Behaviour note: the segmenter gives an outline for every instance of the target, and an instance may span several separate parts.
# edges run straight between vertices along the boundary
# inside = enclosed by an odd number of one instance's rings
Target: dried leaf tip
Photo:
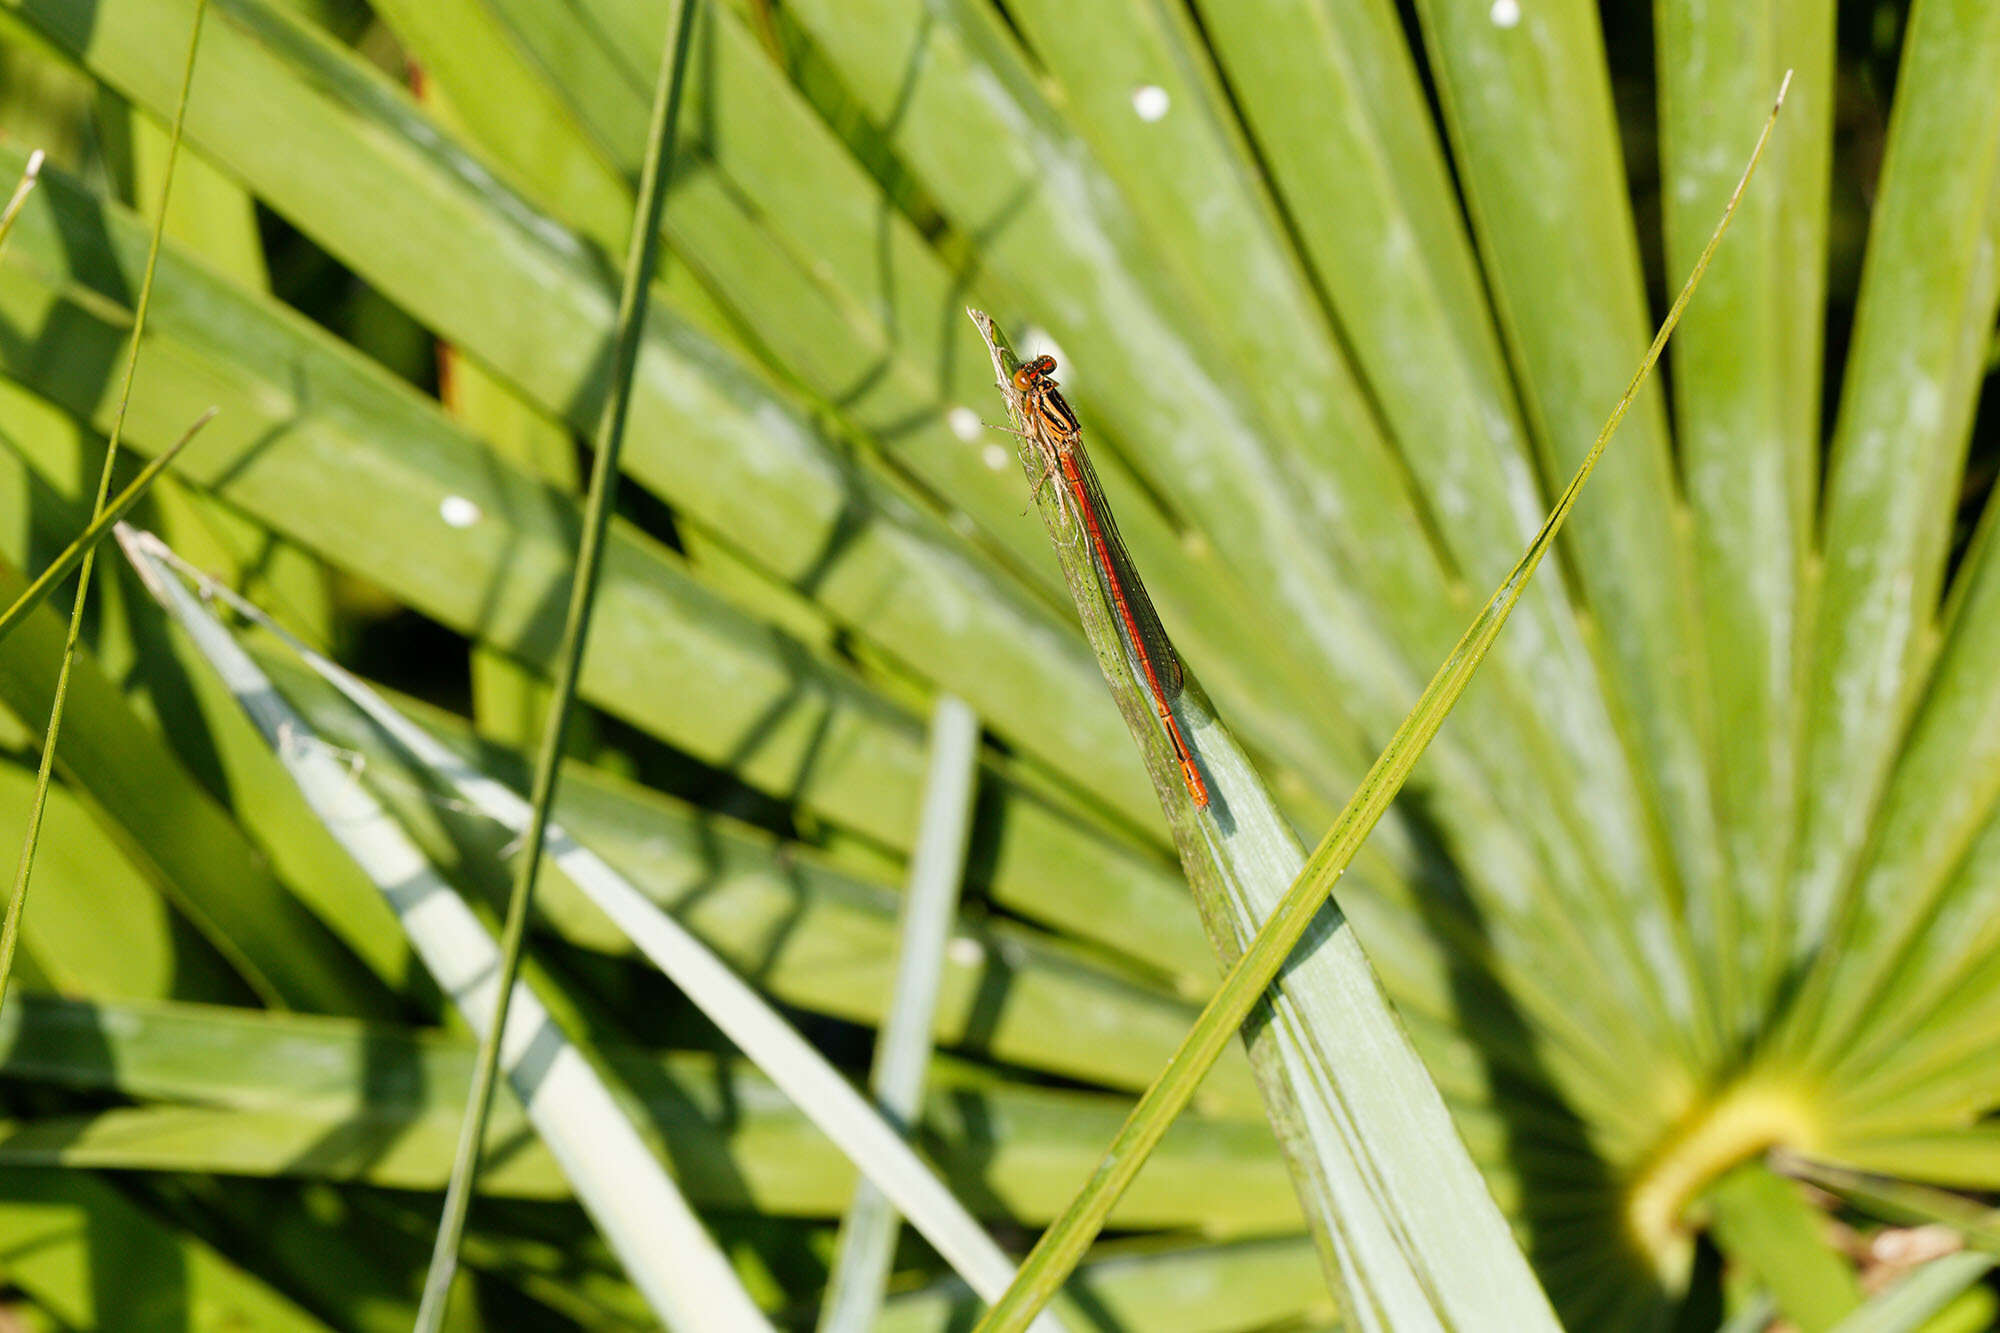
[[[0,237],[4,237],[11,228],[14,220],[37,182],[39,173],[45,157],[43,150],[37,149],[31,153],[20,179],[0,216]]]

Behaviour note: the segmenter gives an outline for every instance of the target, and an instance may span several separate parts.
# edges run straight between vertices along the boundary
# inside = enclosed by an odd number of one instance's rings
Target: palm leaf
[[[1664,368],[1449,723],[1342,878],[1343,931],[1286,978],[1328,1023],[1327,1068],[1353,1075],[1353,1006],[1319,981],[1333,949],[1363,952],[1469,1157],[1568,1327],[1751,1327],[1845,1289],[1819,1219],[1867,1212],[1770,1178],[1768,1148],[1964,1192],[2000,1186],[1993,1043],[2000,1020],[2000,707],[1995,707],[1992,333],[1999,304],[2000,18],[1975,0],[1589,6],[1581,0],[1307,0],[1303,3],[732,0],[703,8],[605,575],[556,819],[772,1001],[857,1083],[891,1003],[897,917],[924,789],[924,718],[940,693],[967,699],[983,722],[962,906],[942,949],[935,1078],[915,1143],[1005,1246],[1054,1216],[1221,975],[1149,784],[992,419],[991,369],[966,305],[1057,356],[1123,534],[1200,691],[1200,758],[1260,797],[1256,836],[1296,850],[1324,833],[1463,626],[1539,525],[1705,236],[1780,70],[1799,72],[1771,157]],[[221,408],[132,515],[381,691],[472,770],[519,788],[581,522],[579,453],[611,385],[612,319],[666,9],[624,0],[211,0],[123,444],[158,460],[204,408]],[[0,1097],[17,1148],[70,1166],[7,1167],[0,1245],[24,1255],[62,1226],[147,1237],[135,1300],[205,1289],[218,1262],[289,1309],[262,1322],[408,1327],[470,1044],[386,908],[207,669],[128,579],[92,588],[18,980],[103,1002],[233,1005],[266,1102],[22,1074]],[[0,258],[0,557],[33,574],[87,530],[150,230],[194,0],[0,0],[0,180],[48,152]],[[718,1082],[639,1083],[677,1164],[724,1144],[687,1193],[768,1319],[811,1325],[852,1175],[719,1041],[579,886],[557,871],[538,894],[524,968],[586,1049]],[[1360,1214],[1292,1194],[1251,1062],[1230,1055],[1113,1218],[1126,1235],[1086,1258],[1065,1313],[1080,1327],[1323,1327],[1342,1265],[1307,1237],[1364,1233]],[[648,1310],[536,1148],[472,1212],[458,1327],[644,1327]],[[461,889],[497,902],[506,840],[265,641],[253,658]],[[343,1064],[353,1102],[283,1104],[314,1081],[298,1026],[363,1018],[450,1059],[421,1068],[426,1100],[405,1114]],[[0,786],[23,813],[62,628],[43,607],[0,641]],[[130,1326],[102,1251],[63,1245],[17,1289],[45,1324]],[[947,1327],[978,1309],[920,1244],[895,1254],[885,1319]],[[1966,1263],[1883,1307],[1975,1320],[1995,1283]],[[299,1145],[379,1113],[384,1148],[295,1167]],[[1330,1094],[1279,1117],[1282,1145],[1341,1115]],[[127,1008],[119,1060],[179,1047]]]

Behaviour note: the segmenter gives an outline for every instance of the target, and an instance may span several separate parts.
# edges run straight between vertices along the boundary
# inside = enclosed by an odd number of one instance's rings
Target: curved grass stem
[[[74,657],[79,640],[95,556],[95,544],[83,547],[78,558],[79,578],[55,687],[15,882],[0,929],[0,1004],[4,1004],[41,827]],[[151,234],[121,385],[94,500],[92,529],[101,537],[113,473],[120,446],[164,232],[175,165],[181,142],[207,0],[197,0],[190,30],[157,210]],[[30,173],[6,211],[5,225],[9,227],[29,188],[38,159],[31,159]]]
[[[176,457],[218,412],[211,406],[170,447],[155,457],[71,544],[49,564],[5,611],[0,613],[0,643],[46,599],[47,595],[83,561],[147,493]]]
[[[621,450],[652,281],[657,269],[661,227],[696,0],[682,0],[662,58],[652,109],[647,149],[616,318],[606,400],[597,431],[581,541],[531,795],[532,814],[521,844],[501,942],[500,977],[494,1015],[481,1043],[417,1321],[417,1333],[433,1333],[443,1325],[498,1068],[500,1051],[540,864],[617,486]]]

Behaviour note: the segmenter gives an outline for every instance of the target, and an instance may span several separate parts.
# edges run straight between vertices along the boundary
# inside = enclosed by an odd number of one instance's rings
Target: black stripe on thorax
[[[1042,385],[1029,399],[1030,404],[1042,420],[1044,425],[1051,433],[1061,436],[1073,436],[1079,433],[1080,427],[1074,413],[1058,391],[1047,385]]]

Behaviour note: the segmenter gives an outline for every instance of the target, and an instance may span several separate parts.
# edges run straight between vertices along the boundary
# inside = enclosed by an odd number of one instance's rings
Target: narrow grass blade
[[[443,1326],[499,1061],[499,1044],[512,998],[562,758],[620,474],[620,459],[661,235],[661,223],[672,166],[674,139],[697,2],[680,0],[677,18],[661,56],[647,149],[616,320],[608,394],[597,433],[584,524],[531,797],[532,811],[519,854],[502,937],[499,985],[468,1102],[466,1121],[416,1325],[418,1333],[436,1333]]]
[[[1095,1237],[1110,1208],[1266,991],[1331,894],[1332,888],[1384,812],[1472,676],[1578,498],[1598,460],[1658,358],[1723,237],[1774,128],[1785,90],[1782,85],[1754,149],[1715,229],[1643,359],[1566,489],[1519,563],[1474,620],[1273,913],[1246,948],[1168,1066],[1142,1098],[1096,1172],[1058,1223],[1043,1234],[1014,1284],[980,1324],[983,1333],[1017,1330],[1056,1292]],[[1424,1237],[1407,1237],[1407,1243],[1422,1249]]]
[[[141,472],[92,522],[16,599],[0,616],[0,644],[22,619],[40,605],[54,587],[82,562],[150,489],[179,453],[214,416],[217,409],[211,408],[195,421],[173,445],[156,456]]]
[[[517,981],[500,1054],[506,1073],[533,1124],[629,1275],[664,1322],[679,1330],[769,1330],[767,1323],[596,1073],[527,984]],[[388,899],[426,965],[482,1040],[494,1011],[500,952],[470,909],[330,747],[313,744],[316,736],[227,632],[179,582],[156,539],[120,528],[121,544],[155,596],[179,622],[263,733],[317,814]]]
[[[551,864],[568,878],[821,1128],[882,1190],[939,1253],[982,1295],[997,1295],[1014,1275],[1010,1261],[967,1211],[864,1098],[794,1028],[708,948],[590,850],[551,823],[547,842]],[[401,716],[364,683],[298,641],[257,608],[218,585],[203,580],[204,592],[223,600],[285,642],[304,661],[463,802],[512,833],[526,830],[532,807],[511,789],[464,764],[452,751]],[[130,534],[121,543],[155,570],[163,560],[200,579],[147,534]],[[1062,1325],[1049,1316],[1034,1326],[1045,1333],[1059,1333]]]
[[[1826,1231],[1829,1218],[1802,1198],[1797,1185],[1776,1175],[1760,1162],[1751,1162],[1732,1171],[1709,1192],[1715,1242],[1727,1257],[1751,1269],[1774,1295],[1780,1313],[1805,1333],[1822,1333],[1861,1305],[1862,1294],[1849,1260],[1829,1247]]]
[[[0,1005],[4,1003],[28,887],[67,696],[72,662],[80,637],[96,547],[83,549],[79,562],[79,579],[71,610],[69,629],[45,732],[37,784],[12,891],[0,929]],[[175,158],[179,147],[208,0],[197,0],[188,37],[159,204],[148,247],[148,256],[134,317],[119,395],[100,473],[93,508],[93,523],[103,515],[119,450],[166,221]],[[33,178],[32,172],[9,207],[4,224],[9,228]]]
[[[963,701],[945,694],[935,704],[931,727],[931,757],[918,845],[914,854],[901,922],[894,993],[877,1042],[870,1088],[883,1112],[908,1131],[920,1109],[946,947],[954,921],[971,827],[979,741],[978,718]],[[818,1326],[822,1333],[865,1333],[876,1326],[893,1258],[898,1219],[887,1197],[863,1176],[842,1226]]]
[[[21,179],[0,215],[0,256],[4,256],[6,242],[11,233],[16,218],[36,184],[44,158],[43,152],[38,149],[30,154]]]

